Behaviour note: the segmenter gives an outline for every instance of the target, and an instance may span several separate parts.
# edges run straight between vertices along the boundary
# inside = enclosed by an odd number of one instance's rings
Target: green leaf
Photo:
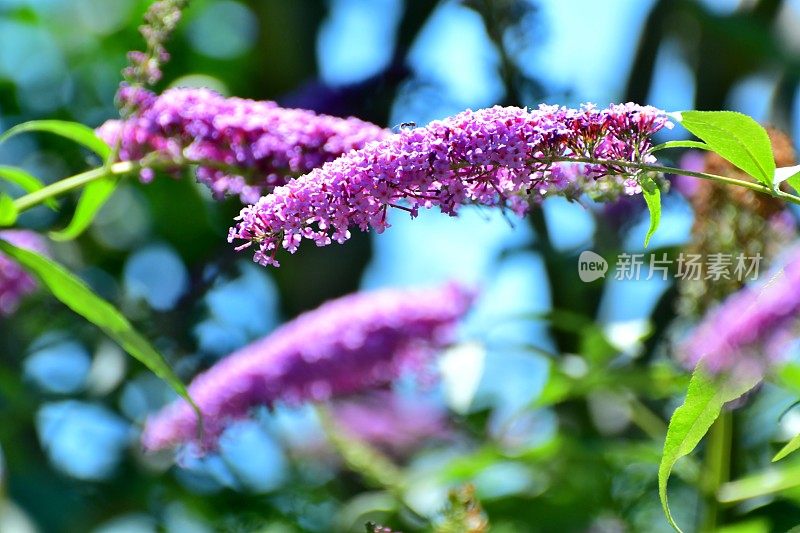
[[[797,174],[787,179],[786,181],[796,192],[800,193],[800,173]]]
[[[18,211],[14,203],[14,199],[9,196],[4,194],[0,194],[0,227],[5,227],[13,225],[18,216]]]
[[[703,141],[716,153],[760,182],[772,189],[775,164],[770,140],[765,129],[748,115],[730,111],[683,111],[673,116],[688,130]]]
[[[57,241],[65,241],[77,238],[91,223],[99,211],[114,191],[119,181],[117,177],[110,177],[92,182],[85,187],[81,195],[72,218],[68,226],[64,230],[50,232],[48,236]]]
[[[655,146],[650,149],[651,153],[665,149],[676,148],[692,148],[712,151],[712,149],[709,145],[702,142],[687,140],[677,140],[675,141],[668,141]]]
[[[82,281],[57,263],[35,252],[16,247],[6,241],[0,240],[0,250],[18,262],[37,277],[41,282],[55,297],[74,311],[101,329],[131,355],[140,361],[158,376],[166,382],[195,409],[199,417],[199,410],[189,396],[186,387],[174,373],[162,355],[140,334],[135,330],[124,316],[111,304],[98,296]]]
[[[23,123],[13,127],[0,135],[0,143],[17,134],[28,132],[39,131],[52,133],[63,137],[82,145],[96,153],[104,162],[108,159],[112,151],[110,147],[95,134],[94,130],[82,124],[73,122],[57,120],[37,120]]]
[[[786,457],[800,448],[800,433],[793,438],[773,457],[772,461],[775,462],[780,460]]]
[[[800,192],[800,165],[795,166],[776,168],[774,176],[774,182],[776,187],[785,181],[797,192]]]
[[[31,193],[44,187],[43,183],[31,174],[21,169],[14,167],[0,165],[0,178],[15,184],[27,193]],[[44,203],[49,207],[55,210],[58,207],[56,201],[52,198],[48,198]]]
[[[787,362],[780,366],[775,373],[776,380],[778,385],[787,389],[793,394],[800,396],[800,363],[794,362]]]
[[[718,502],[726,504],[735,504],[746,500],[779,494],[789,491],[796,494],[797,488],[800,484],[800,465],[795,461],[784,463],[781,467],[771,466],[739,479],[725,483],[719,487],[717,494]]]
[[[643,174],[639,180],[643,191],[643,195],[649,211],[650,217],[650,224],[645,238],[644,245],[646,249],[652,236],[659,226],[661,215],[661,202],[660,191],[657,183],[648,174]]]
[[[736,373],[716,376],[710,375],[698,364],[689,383],[685,402],[675,410],[669,423],[663,453],[658,472],[659,494],[663,509],[670,524],[678,531],[682,531],[675,522],[669,509],[667,495],[667,483],[673,468],[678,459],[689,454],[698,444],[718,417],[724,404],[737,398],[755,386],[762,379],[757,373],[751,372],[740,375]]]
[[[717,533],[769,533],[771,530],[770,521],[764,518],[756,518],[754,519],[748,520],[722,526],[717,528]]]

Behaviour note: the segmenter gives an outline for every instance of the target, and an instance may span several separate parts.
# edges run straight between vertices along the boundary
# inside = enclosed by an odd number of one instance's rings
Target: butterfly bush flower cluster
[[[159,96],[141,88],[125,87],[120,90],[120,99],[124,106],[137,109],[137,113],[123,121],[113,120],[102,125],[96,133],[111,145],[119,144],[121,160],[139,160],[146,157],[162,166],[171,164],[176,169],[185,164],[198,164],[197,179],[209,187],[218,199],[226,194],[239,195],[243,203],[251,203],[293,177],[303,174],[354,149],[361,148],[371,141],[386,138],[391,132],[376,125],[353,118],[341,118],[319,114],[306,110],[282,108],[273,102],[224,97],[208,89],[177,88],[168,90]],[[153,178],[153,168],[146,168],[141,175],[145,182]]]
[[[732,371],[756,372],[760,376],[785,352],[789,344],[797,335],[792,334],[800,316],[800,267],[800,248],[793,248],[786,256],[784,261],[767,278],[765,282],[745,287],[727,298],[703,320],[681,347],[680,351],[686,366],[694,366],[702,362],[709,371],[716,373]]]
[[[303,239],[313,240],[318,246],[347,241],[352,228],[382,232],[387,226],[387,208],[398,207],[416,215],[419,209],[438,208],[448,215],[456,215],[460,206],[471,203],[493,206],[506,206],[520,214],[526,212],[530,204],[553,194],[580,194],[584,178],[613,180],[630,194],[638,191],[637,170],[627,166],[594,160],[612,160],[636,163],[652,163],[656,160],[650,153],[652,134],[671,124],[662,110],[623,103],[602,110],[589,105],[576,109],[554,106],[542,106],[534,110],[498,106],[477,111],[467,111],[425,127],[406,130],[347,154],[281,187],[242,210],[229,234],[229,241],[238,243],[240,249],[256,243],[255,260],[263,265],[278,265],[275,255],[279,247],[294,253]],[[577,171],[568,161],[578,162],[582,158],[593,158]]]
[[[365,391],[386,385],[406,371],[422,371],[434,354],[451,341],[457,321],[469,310],[474,293],[454,283],[431,289],[393,289],[350,295],[330,302],[291,321],[268,336],[233,353],[193,380],[188,391],[203,413],[203,447],[213,446],[216,438],[230,421],[246,416],[252,407],[280,403],[291,405]],[[155,450],[195,441],[198,435],[196,415],[185,401],[180,400],[148,419],[142,437],[144,448]]]
[[[36,281],[16,262],[0,252],[0,317],[11,315],[17,308],[23,297],[33,292],[37,287]],[[5,230],[0,232],[0,238],[18,247],[45,254],[47,251],[44,239],[37,233],[25,230]]]

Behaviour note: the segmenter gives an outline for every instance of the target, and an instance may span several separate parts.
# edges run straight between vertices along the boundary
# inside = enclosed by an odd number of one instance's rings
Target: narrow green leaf
[[[50,232],[48,236],[57,241],[63,241],[75,239],[86,230],[102,207],[114,191],[119,181],[117,177],[111,177],[104,179],[92,182],[85,187],[81,195],[72,218],[68,226],[64,230]]]
[[[0,227],[5,227],[13,225],[19,215],[13,199],[9,196],[4,194],[0,194]]]
[[[780,185],[784,181],[788,183],[795,191],[800,193],[800,165],[789,167],[783,167],[775,169],[774,182],[776,187]]]
[[[685,111],[674,114],[674,118],[688,130],[703,141],[716,153],[760,182],[772,189],[775,164],[771,144],[766,130],[752,118],[740,113],[729,111]]]
[[[800,449],[800,433],[793,438],[773,457],[772,461],[775,462],[780,460],[786,457],[792,453]]]
[[[800,173],[798,173],[787,179],[786,181],[795,191],[796,192],[800,193]]]
[[[691,377],[684,403],[676,409],[670,420],[658,474],[659,494],[663,509],[670,524],[678,531],[682,531],[673,519],[668,505],[667,492],[668,479],[676,462],[681,458],[689,454],[698,444],[718,417],[724,404],[739,397],[757,384],[762,378],[755,373],[733,374],[721,376],[712,376],[699,365]]]
[[[47,132],[61,136],[82,145],[96,153],[104,162],[111,154],[111,148],[95,134],[94,130],[89,127],[79,123],[67,121],[55,120],[38,120],[23,123],[13,127],[0,135],[0,143],[17,134],[36,131]]]
[[[712,149],[709,145],[702,142],[687,140],[677,140],[675,141],[668,141],[655,146],[650,149],[651,153],[665,149],[676,148],[692,148],[712,151]]]
[[[771,521],[765,518],[757,518],[730,524],[724,525],[717,528],[717,533],[769,533],[771,530]]]
[[[648,174],[643,174],[640,178],[640,184],[643,191],[643,195],[649,211],[650,217],[650,224],[645,239],[644,244],[645,248],[649,245],[650,239],[657,229],[660,223],[661,213],[661,202],[660,191],[657,183]]]
[[[739,479],[725,483],[718,488],[717,497],[719,502],[727,504],[736,503],[755,498],[779,494],[785,491],[791,490],[795,492],[800,483],[800,465],[795,461],[785,463],[781,467],[771,466]]]
[[[31,193],[44,187],[43,183],[31,174],[19,168],[0,165],[0,178],[15,184],[27,193]],[[56,202],[53,198],[49,198],[44,202],[50,208],[55,210],[58,207]]]
[[[174,373],[162,355],[140,334],[135,330],[124,316],[111,304],[98,296],[82,281],[57,263],[37,253],[14,246],[6,241],[0,240],[0,250],[18,262],[37,277],[41,282],[55,297],[74,311],[101,329],[131,355],[140,361],[158,376],[165,381],[181,396],[188,401],[199,415],[197,407],[189,396],[186,387]]]

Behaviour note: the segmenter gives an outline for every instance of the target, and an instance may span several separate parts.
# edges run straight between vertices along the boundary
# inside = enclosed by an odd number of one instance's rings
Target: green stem
[[[426,523],[430,520],[416,512],[406,501],[404,476],[402,470],[390,459],[382,453],[367,443],[354,438],[338,430],[333,416],[329,409],[318,403],[315,408],[322,430],[332,446],[337,451],[348,467],[372,484],[383,489],[389,494],[413,516],[422,523]]]
[[[704,503],[699,532],[712,532],[717,531],[720,520],[721,511],[717,494],[721,486],[728,481],[730,474],[731,435],[732,417],[731,412],[723,412],[713,425],[711,429],[703,466],[702,487]]]
[[[250,170],[232,165],[210,160],[164,160],[145,156],[145,158],[135,161],[126,161],[109,164],[60,180],[34,192],[18,198],[14,203],[18,212],[24,211],[54,197],[67,193],[91,182],[111,176],[117,176],[134,173],[145,167],[155,169],[172,169],[196,165],[217,169],[233,175],[251,176]],[[298,177],[299,173],[286,170],[286,176]]]
[[[741,502],[749,499],[773,495],[789,490],[796,489],[800,484],[800,466],[795,462],[787,465],[778,467],[771,465],[764,470],[753,475],[723,484],[718,491],[717,497],[721,503],[730,504]]]
[[[743,187],[751,190],[780,198],[786,201],[800,205],[800,197],[778,190],[773,190],[761,183],[744,180],[702,172],[698,172],[672,167],[620,160],[613,160],[578,157],[557,157],[548,160],[551,162],[567,162],[609,165],[632,168],[649,171],[680,175],[686,175],[710,180],[731,185]]]
[[[667,424],[639,399],[632,395],[628,400],[631,411],[631,420],[637,426],[649,437],[657,441],[663,441],[667,433]]]
[[[53,183],[29,194],[22,196],[13,202],[18,212],[22,212],[43,202],[50,198],[69,192],[94,181],[102,179],[110,176],[115,176],[127,174],[137,171],[141,168],[139,162],[130,162],[126,161],[113,164],[108,167],[100,167],[75,175]]]
[[[729,177],[657,165],[620,160],[614,160],[580,157],[556,157],[540,160],[540,162],[548,163],[563,162],[599,164],[656,172],[687,175],[745,188],[758,192],[771,195],[792,203],[800,205],[800,197],[777,190],[772,190],[764,184]],[[94,169],[63,179],[34,192],[18,198],[14,203],[18,212],[22,212],[51,198],[76,189],[93,181],[107,177],[128,174],[144,168],[143,160],[119,162]],[[244,169],[232,167],[218,162],[208,161],[169,161],[147,160],[147,167],[176,167],[188,165],[209,166],[235,174],[243,175]]]

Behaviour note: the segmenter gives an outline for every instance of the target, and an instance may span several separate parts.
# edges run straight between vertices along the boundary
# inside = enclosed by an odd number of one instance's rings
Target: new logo
[[[581,253],[578,260],[578,274],[581,281],[588,283],[604,277],[608,269],[608,263],[603,257],[592,251],[586,250]]]

